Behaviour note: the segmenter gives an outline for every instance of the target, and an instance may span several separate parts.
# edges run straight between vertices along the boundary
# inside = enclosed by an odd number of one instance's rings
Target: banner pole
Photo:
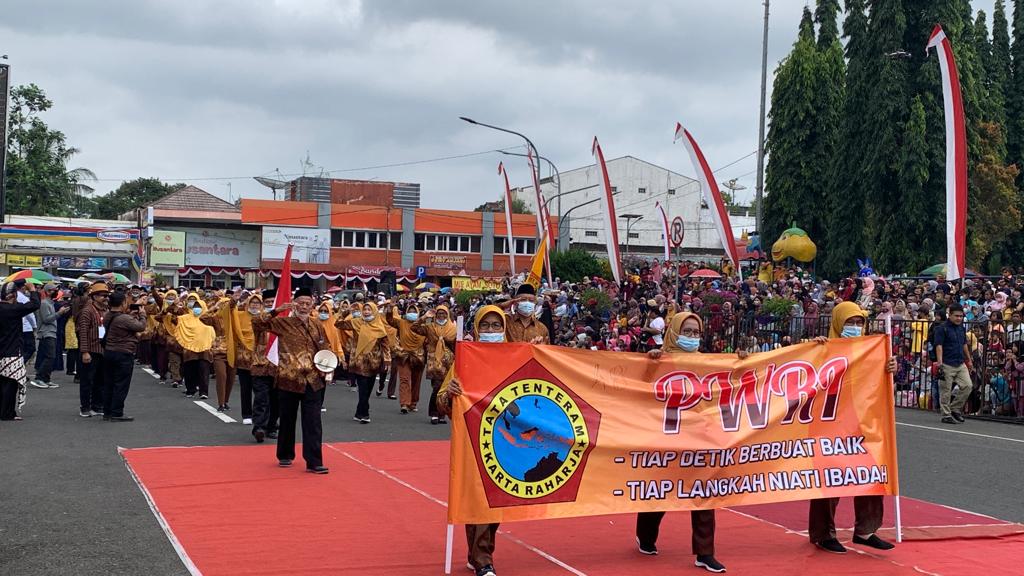
[[[451,574],[452,562],[453,537],[454,533],[454,525],[449,523],[446,529],[446,540],[445,563],[445,574],[446,576]]]
[[[894,496],[895,525],[896,533],[896,539],[897,543],[902,543],[901,501],[899,493]],[[891,316],[886,318],[885,330],[888,337],[888,347],[890,357],[892,352],[892,321]],[[892,377],[890,375],[890,382]]]

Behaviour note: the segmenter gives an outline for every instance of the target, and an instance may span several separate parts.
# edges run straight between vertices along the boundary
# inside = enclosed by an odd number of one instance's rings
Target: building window
[[[493,247],[494,254],[507,254],[507,238],[495,236],[494,239],[494,249]]]
[[[638,193],[641,194],[645,194],[647,191],[645,187],[639,187],[638,189]]]
[[[475,253],[481,253],[481,238],[477,236],[472,236],[471,241],[470,252]]]
[[[438,237],[434,235],[428,235],[426,238],[426,251],[435,251],[438,249],[437,245],[437,241]]]
[[[481,249],[481,240],[480,236],[458,235],[428,234],[418,234],[416,236],[415,250],[419,251],[436,252],[445,252],[480,253]]]
[[[639,233],[631,232],[628,233],[628,238],[631,239],[639,239]]]
[[[397,250],[401,250],[402,246],[402,232],[390,232],[390,249]]]
[[[332,246],[338,246],[348,248],[388,249],[389,233],[385,232],[349,230],[332,230]],[[390,248],[395,249],[399,249],[401,244],[400,239],[401,233],[391,233],[390,237],[392,241]]]
[[[343,247],[343,230],[331,230],[331,247]]]
[[[611,192],[613,193],[617,192],[617,186],[612,186],[611,188]]]
[[[513,238],[514,242],[516,255],[531,255],[535,253],[536,247],[536,240],[531,238]],[[507,245],[507,237],[494,237],[494,254],[508,254]]]
[[[667,190],[667,194],[672,195],[673,195],[676,193],[676,189],[672,188],[671,188]]]
[[[414,251],[425,251],[425,234],[421,234],[417,233],[414,237]]]
[[[585,236],[588,237],[597,237],[598,235],[597,231],[588,230],[586,231],[585,232]]]

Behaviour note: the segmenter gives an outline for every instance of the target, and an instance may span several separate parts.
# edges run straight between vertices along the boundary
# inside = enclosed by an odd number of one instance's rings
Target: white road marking
[[[218,411],[210,405],[203,401],[198,400],[193,403],[205,409],[205,410],[224,422],[227,423],[233,423],[237,422],[236,420],[227,415],[223,413]]]
[[[896,422],[897,425],[943,432],[966,435],[1019,443],[1024,443],[1024,439],[1017,439],[991,435],[944,428],[920,425],[900,422]]]
[[[192,576],[201,576],[202,574],[189,556],[187,552],[175,535],[167,522],[157,507],[148,489],[143,485],[126,458],[123,457],[124,448],[119,446],[117,449],[122,458],[127,469],[142,493],[150,509],[178,556]]]
[[[408,483],[392,475],[386,471],[361,460],[347,452],[326,443],[326,447],[345,456],[355,462],[411,490],[433,502],[447,508],[447,503]],[[498,529],[498,533],[515,543],[537,554],[552,563],[577,576],[588,576],[584,573],[540,549],[535,547],[503,530]]]

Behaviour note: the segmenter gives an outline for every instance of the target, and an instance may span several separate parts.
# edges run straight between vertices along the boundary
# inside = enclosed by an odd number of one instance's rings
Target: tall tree
[[[7,214],[81,216],[89,213],[92,201],[78,193],[87,189],[86,181],[95,179],[95,175],[86,168],[68,169],[67,164],[79,150],[68,145],[64,133],[51,129],[40,116],[53,107],[53,103],[36,84],[16,86],[11,92],[6,182]]]
[[[856,223],[863,217],[868,186],[863,182],[866,169],[865,145],[870,136],[863,122],[865,104],[873,88],[868,73],[868,64],[871,56],[867,40],[867,19],[864,0],[845,0],[846,15],[843,27],[843,35],[846,39],[846,57],[848,61],[845,78],[845,101],[841,106],[842,118],[840,132],[843,154],[834,158],[829,188],[832,192],[826,202],[828,224],[822,250],[822,270],[827,276],[835,277],[847,274],[855,265],[856,259],[864,256],[864,228]]]
[[[972,33],[974,42],[974,49],[977,59],[979,78],[979,86],[984,92],[982,113],[984,121],[995,122],[1001,122],[1003,104],[992,97],[992,70],[994,66],[993,53],[993,47],[989,35],[987,24],[987,16],[984,10],[978,10],[973,25]]]
[[[130,181],[123,182],[113,191],[105,195],[96,197],[95,204],[92,214],[94,218],[107,219],[117,219],[121,215],[159,199],[186,186],[181,183],[170,185],[162,182],[156,178],[138,178]]]
[[[814,239],[816,233],[824,229],[821,223],[821,211],[817,209],[813,195],[825,182],[814,182],[815,171],[810,156],[815,144],[813,140],[816,121],[814,89],[816,85],[815,76],[818,70],[813,18],[809,8],[805,7],[798,38],[791,52],[777,67],[769,115],[770,123],[766,144],[769,161],[766,171],[766,186],[768,193],[765,199],[763,238],[775,238],[796,220]]]
[[[1011,74],[1006,91],[1007,107],[1007,143],[1009,160],[1020,167],[1024,165],[1024,0],[1014,0],[1013,19],[1012,27],[1013,33],[1013,41],[1011,51]],[[1024,182],[1018,181],[1018,185],[1024,188]]]
[[[1017,191],[1014,182],[1019,173],[1017,166],[1006,166],[1004,159],[1005,147],[1001,126],[992,122],[981,122],[978,126],[979,136],[978,140],[979,158],[972,168],[970,175],[971,186],[975,192],[977,200],[970,205],[968,224],[970,232],[968,239],[968,262],[978,265],[984,261],[995,245],[1021,228],[1021,214]]]
[[[1001,116],[995,120],[1005,126],[1007,119],[1007,92],[1010,80],[1011,68],[1010,42],[1004,2],[1000,0],[996,0],[993,15],[990,65],[986,70],[989,80],[990,97],[1001,110]]]
[[[932,256],[921,250],[918,242],[935,231],[934,204],[926,195],[925,185],[929,178],[929,166],[925,111],[920,96],[916,96],[911,104],[909,116],[903,130],[902,140],[903,144],[899,158],[898,172],[901,200],[887,216],[882,235],[882,243],[886,245],[886,250],[894,253],[898,264],[891,272],[903,272],[914,274],[934,263]],[[909,238],[911,242],[902,242],[901,236]]]

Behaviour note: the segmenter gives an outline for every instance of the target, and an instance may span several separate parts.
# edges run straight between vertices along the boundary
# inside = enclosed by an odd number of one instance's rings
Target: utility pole
[[[0,56],[0,79],[0,121],[3,125],[0,125],[0,162],[0,225],[6,222],[6,155],[8,146],[9,128],[10,84],[10,66],[6,62],[7,54]]]
[[[764,0],[764,18],[763,35],[761,80],[760,109],[758,139],[756,198],[757,205],[756,214],[756,222],[757,232],[762,235],[763,227],[764,166],[765,144],[766,104],[768,50],[769,15],[769,8],[770,0]]]

